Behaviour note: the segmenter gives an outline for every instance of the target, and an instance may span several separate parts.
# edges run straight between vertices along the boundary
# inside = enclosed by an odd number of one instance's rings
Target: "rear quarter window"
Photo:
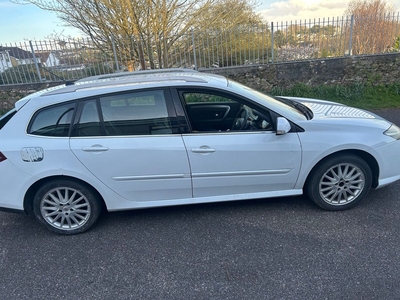
[[[0,131],[8,122],[16,113],[17,112],[16,109],[13,109],[11,110],[7,113],[4,115],[0,116]]]
[[[33,117],[28,128],[28,133],[30,134],[44,136],[65,137],[69,135],[70,127],[76,104],[74,103],[68,103],[60,105],[53,106],[42,109],[37,112]]]

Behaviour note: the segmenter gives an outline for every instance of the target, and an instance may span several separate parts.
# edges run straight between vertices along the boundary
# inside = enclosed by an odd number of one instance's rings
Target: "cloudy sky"
[[[5,44],[25,42],[29,40],[40,40],[55,32],[59,33],[64,30],[64,34],[79,38],[80,32],[72,28],[62,26],[60,21],[54,13],[42,10],[33,5],[20,5],[12,3],[8,0],[0,0],[0,10],[1,14],[0,21],[0,44]],[[259,0],[259,4],[257,10],[264,18],[266,22],[277,22],[296,21],[323,18],[343,16],[349,0],[336,0],[332,1],[324,0]],[[395,5],[396,10],[400,10],[400,0],[388,0]]]

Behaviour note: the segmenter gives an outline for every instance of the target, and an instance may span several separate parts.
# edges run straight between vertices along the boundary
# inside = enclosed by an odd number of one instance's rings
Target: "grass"
[[[316,87],[312,87],[302,83],[300,83],[290,88],[285,89],[276,87],[271,90],[270,94],[275,95],[289,96],[313,98],[319,99],[328,100],[359,108],[368,109],[400,108],[400,83],[384,85],[376,85],[357,83],[350,85],[337,85],[331,86],[323,85]]]

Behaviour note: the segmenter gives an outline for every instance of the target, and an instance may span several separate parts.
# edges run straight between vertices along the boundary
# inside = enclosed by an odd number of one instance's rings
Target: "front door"
[[[201,197],[255,193],[289,190],[293,189],[296,182],[299,171],[301,159],[301,152],[299,140],[296,133],[289,133],[280,137],[273,132],[226,132],[224,133],[194,134],[183,136],[190,162],[193,182],[193,197]]]
[[[215,91],[183,89],[177,92],[175,97],[179,96],[188,117],[191,132],[183,135],[190,163],[194,197],[231,196],[226,198],[237,199],[261,196],[266,193],[270,196],[292,193],[299,173],[301,160],[301,147],[297,132],[291,132],[284,135],[276,135],[275,126],[269,111],[263,110],[236,96]]]

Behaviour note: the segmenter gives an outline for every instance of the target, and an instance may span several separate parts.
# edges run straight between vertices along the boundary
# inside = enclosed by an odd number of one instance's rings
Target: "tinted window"
[[[66,104],[49,107],[41,110],[37,113],[34,116],[29,127],[28,133],[36,135],[49,136],[54,136],[63,137],[68,136],[69,131],[72,118],[75,106],[75,103],[68,103]]]
[[[144,135],[171,134],[172,132],[165,99],[163,91],[146,91],[144,92],[138,92],[113,96],[109,96],[100,98],[101,107],[106,133],[108,135]]]
[[[99,115],[96,100],[90,100],[84,102],[78,126],[78,136],[98,136],[102,135]]]
[[[12,110],[5,114],[6,115],[0,116],[0,129],[2,129],[7,122],[15,115],[16,111],[17,110],[13,109]]]

